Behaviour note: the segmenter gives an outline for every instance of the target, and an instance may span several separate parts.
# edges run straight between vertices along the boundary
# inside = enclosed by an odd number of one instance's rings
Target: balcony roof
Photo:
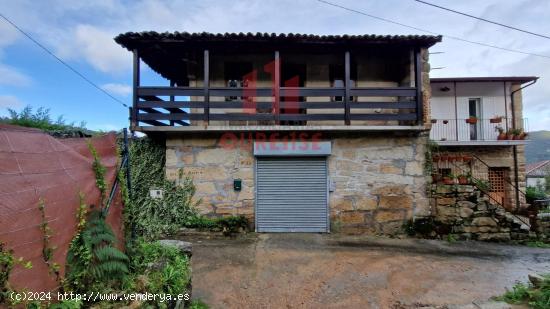
[[[291,33],[286,34],[282,33],[278,34],[274,33],[209,33],[167,32],[161,33],[151,31],[147,32],[129,32],[116,36],[115,41],[129,50],[138,49],[148,45],[162,43],[176,43],[182,47],[187,46],[218,43],[222,43],[228,45],[235,45],[241,43],[253,43],[257,44],[274,43],[284,45],[311,45],[320,44],[324,45],[329,44],[354,45],[375,44],[404,44],[422,47],[429,47],[441,41],[442,36],[420,35],[377,35],[373,34],[351,35],[323,35]]]
[[[154,32],[129,32],[116,36],[115,41],[130,51],[137,50],[141,59],[150,67],[162,76],[179,84],[186,84],[188,71],[196,69],[202,61],[203,50],[207,49],[212,52],[220,51],[225,54],[232,53],[252,53],[273,52],[274,50],[318,53],[337,52],[349,49],[353,51],[354,47],[361,49],[367,46],[386,46],[390,48],[401,46],[414,47],[429,47],[441,41],[441,36],[419,35],[320,35],[287,33],[289,34],[249,33],[210,33],[166,32],[162,33]]]
[[[538,80],[539,77],[533,76],[494,76],[492,77],[453,77],[431,78],[430,81],[432,83],[457,82],[514,82],[525,83],[533,81]]]

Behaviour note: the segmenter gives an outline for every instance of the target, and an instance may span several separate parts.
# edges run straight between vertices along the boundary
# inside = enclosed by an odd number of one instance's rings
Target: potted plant
[[[441,155],[441,161],[448,161],[449,159],[449,154],[445,153]]]
[[[432,156],[433,163],[434,162],[439,162],[441,158],[442,157],[438,154],[436,154]]]
[[[498,133],[497,139],[500,140],[505,140],[507,139],[507,135],[504,130],[501,126],[496,126],[495,129],[499,134]]]
[[[478,118],[474,116],[470,116],[469,118],[465,120],[467,124],[468,123],[471,124],[476,124],[478,120]]]
[[[515,129],[509,129],[506,133],[506,139],[509,140],[513,140],[514,138],[515,133]]]
[[[459,175],[458,178],[458,183],[461,185],[465,185],[469,184],[469,177],[466,175]]]
[[[490,119],[490,123],[501,123],[503,118],[503,116],[496,116]]]
[[[443,120],[443,124],[448,124],[448,120]]]
[[[433,124],[437,123],[437,119],[431,119],[431,123]]]
[[[472,156],[467,154],[463,154],[462,157],[462,161],[465,162],[470,162],[473,158]]]
[[[442,177],[442,180],[443,184],[447,185],[451,185],[454,184],[454,176],[451,174],[447,175],[446,175]]]
[[[528,133],[526,132],[521,132],[519,136],[520,141],[521,140],[525,140],[528,136]]]

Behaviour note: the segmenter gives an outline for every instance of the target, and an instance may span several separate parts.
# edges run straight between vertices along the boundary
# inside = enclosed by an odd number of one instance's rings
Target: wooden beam
[[[170,86],[172,89],[175,85],[175,82],[172,80],[170,80]],[[175,97],[176,96],[172,95],[169,97],[170,101],[171,102],[175,101]],[[170,123],[171,126],[174,126],[176,122],[177,121],[171,120]],[[174,109],[177,110],[181,110],[178,108]],[[170,111],[171,109],[172,108],[168,109],[166,109]],[[184,122],[180,121],[180,124]]]
[[[350,111],[350,101],[349,103],[350,95],[351,82],[350,75],[350,52],[346,50],[345,55],[345,88],[344,104],[345,106],[345,122],[346,126],[351,124]]]
[[[159,108],[168,109],[172,108],[174,113],[187,113],[179,108],[203,108],[206,106],[205,102],[199,101],[172,101],[174,102],[164,101],[155,97],[155,99],[144,101],[138,101],[137,105],[138,109],[149,108]],[[416,109],[416,101],[396,101],[394,102],[354,102],[350,107],[354,109],[369,109]],[[287,101],[278,108],[285,108],[285,106],[292,106],[293,108],[308,109],[341,109],[345,108],[343,102],[291,102]],[[210,108],[223,109],[240,109],[249,108],[246,102],[240,100],[238,101],[216,101],[208,103]],[[261,109],[274,109],[272,102],[256,102],[256,108]]]
[[[138,88],[140,84],[140,64],[139,55],[137,49],[133,49],[133,92],[132,111],[131,118],[130,123],[131,121],[131,127],[134,127],[138,125],[137,115],[138,113],[137,103],[138,101]]]
[[[278,50],[276,50],[274,56],[274,85],[273,89],[274,93],[274,102],[273,106],[275,113],[275,122],[276,124],[280,124],[280,89],[281,78],[280,67],[280,55]]]
[[[416,107],[417,121],[418,125],[423,125],[423,106],[422,83],[422,60],[421,51],[418,47],[415,50],[415,76],[416,96],[416,100],[417,104]]]
[[[209,123],[209,116],[210,112],[209,105],[210,98],[209,91],[209,52],[208,50],[204,50],[204,79],[203,83],[204,91],[204,101],[206,104],[204,109],[205,121],[207,126]]]
[[[159,102],[163,102],[166,104],[156,104],[153,106],[144,106],[142,101],[138,101],[137,105],[139,109],[143,111],[147,111],[146,108],[162,108],[170,112],[171,113],[187,113],[176,106],[173,106],[170,101],[168,102],[161,99],[156,96],[141,96],[141,98],[150,101]],[[185,126],[189,125],[189,124],[179,120],[175,120],[170,122],[170,125],[175,125],[171,122],[173,122],[177,123],[183,126]],[[154,110],[154,112],[159,112],[155,110]]]

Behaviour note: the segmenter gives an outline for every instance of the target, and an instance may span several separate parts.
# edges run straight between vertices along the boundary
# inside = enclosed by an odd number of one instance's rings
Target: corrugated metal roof
[[[505,81],[525,83],[533,81],[538,79],[540,77],[532,76],[496,76],[494,77],[454,77],[432,78],[429,80],[433,83],[442,82],[501,82]]]
[[[527,177],[544,177],[550,175],[550,160],[544,160],[546,161],[535,162],[537,163],[528,164],[526,167],[526,171]]]
[[[173,42],[187,43],[198,42],[225,42],[229,43],[242,42],[261,42],[310,44],[325,43],[404,43],[416,45],[424,47],[429,47],[442,41],[442,36],[422,35],[377,35],[373,34],[353,35],[323,35],[291,33],[282,33],[278,34],[274,33],[213,33],[203,32],[199,33],[177,32],[165,32],[161,33],[151,31],[147,32],[128,32],[115,37],[116,42],[130,50],[147,43],[164,42],[168,43]]]

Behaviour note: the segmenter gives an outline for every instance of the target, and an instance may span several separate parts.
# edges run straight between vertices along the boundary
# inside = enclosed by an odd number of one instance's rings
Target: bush
[[[225,234],[233,234],[241,231],[242,230],[248,230],[249,222],[247,218],[243,216],[234,216],[215,218],[210,218],[203,216],[197,216],[190,217],[185,227],[214,231],[221,231]]]
[[[532,204],[533,204],[535,200],[543,200],[547,198],[547,197],[544,191],[537,187],[527,187],[526,192],[526,199],[527,203]]]
[[[125,290],[136,292],[146,292],[160,294],[180,294],[189,293],[189,286],[191,275],[188,257],[182,253],[176,248],[163,245],[157,242],[146,242],[142,240],[138,240],[128,250],[132,257],[130,267],[132,275],[125,282]]]
[[[52,120],[49,109],[42,107],[38,108],[34,113],[32,106],[25,106],[20,112],[8,108],[9,116],[10,117],[0,118],[0,122],[25,127],[37,128],[55,135],[76,135],[83,136],[82,130],[88,134],[95,133],[85,129],[86,123],[82,122],[77,126],[74,122],[67,124],[63,116],[59,116],[56,120]]]
[[[546,309],[550,308],[550,275],[546,275],[542,277],[544,278],[540,284],[536,286],[529,284],[517,283],[512,289],[508,291],[503,295],[496,299],[501,300],[511,304],[527,304],[530,308],[539,309]]]
[[[196,215],[195,207],[197,203],[193,201],[195,190],[191,177],[184,175],[181,170],[177,181],[166,180],[164,167],[165,161],[165,150],[163,146],[147,138],[133,139],[130,145],[130,165],[132,189],[131,199],[127,196],[125,200],[125,217],[128,231],[134,231],[135,235],[150,239],[156,239],[161,235],[172,234],[185,225]],[[163,190],[163,198],[151,198],[148,191],[153,188]],[[121,178],[126,174],[121,171]],[[125,184],[124,179],[120,183]]]

